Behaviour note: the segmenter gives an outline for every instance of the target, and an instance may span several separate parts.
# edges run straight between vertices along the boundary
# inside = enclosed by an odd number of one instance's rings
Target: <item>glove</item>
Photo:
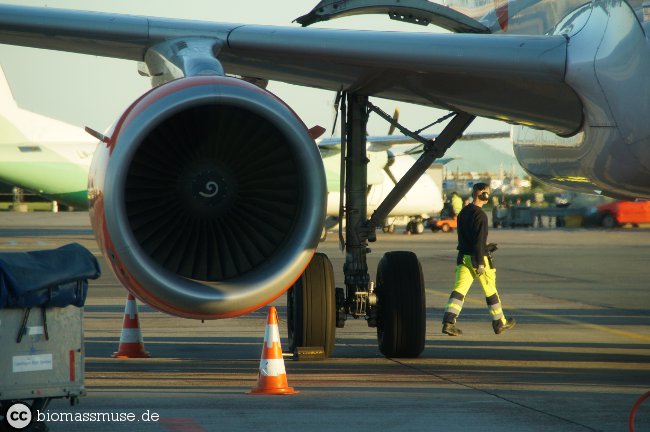
[[[476,273],[479,277],[480,276],[484,274],[485,274],[486,268],[485,270],[485,265],[479,265],[477,269],[476,268]]]

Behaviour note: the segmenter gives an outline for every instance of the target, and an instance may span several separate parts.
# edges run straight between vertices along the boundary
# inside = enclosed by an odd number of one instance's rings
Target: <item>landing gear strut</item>
[[[425,335],[425,313],[426,307],[421,266],[416,255],[411,252],[387,252],[380,261],[377,272],[377,286],[371,281],[366,260],[367,255],[370,251],[367,243],[376,241],[376,228],[384,226],[383,222],[391,211],[437,158],[441,157],[450,146],[459,138],[475,117],[465,113],[456,113],[436,140],[427,140],[401,126],[397,121],[370,103],[368,97],[352,93],[344,93],[340,100],[342,128],[342,190],[344,184],[345,200],[344,211],[346,220],[345,237],[340,233],[341,248],[345,247],[346,257],[344,267],[345,289],[336,288],[334,294],[330,294],[330,284],[324,289],[320,283],[304,282],[311,279],[302,275],[303,290],[327,291],[318,311],[306,312],[309,308],[296,292],[295,285],[290,296],[295,304],[290,307],[290,314],[301,310],[311,316],[306,319],[312,324],[299,324],[301,319],[290,318],[293,322],[293,339],[299,339],[298,335],[304,335],[305,328],[320,328],[316,320],[322,320],[327,323],[319,334],[325,335],[322,344],[329,344],[328,336],[334,333],[328,329],[335,322],[336,327],[343,327],[347,318],[365,318],[370,327],[376,327],[379,349],[386,357],[416,357],[423,351]],[[401,179],[368,220],[366,202],[367,182],[366,127],[370,112],[375,112],[405,134],[424,144],[424,151],[420,157]],[[333,295],[335,307],[330,309],[328,303]],[[317,338],[299,343],[313,343]],[[296,307],[295,302],[300,302],[302,306]],[[316,270],[318,274],[327,270]]]

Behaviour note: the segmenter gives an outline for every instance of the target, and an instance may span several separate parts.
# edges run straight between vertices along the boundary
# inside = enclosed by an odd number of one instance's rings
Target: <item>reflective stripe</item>
[[[259,373],[264,376],[277,376],[286,374],[284,363],[284,361],[281,357],[280,359],[261,359],[260,364]]]
[[[464,300],[459,300],[454,298],[450,298],[448,304],[452,304],[457,305],[462,308],[463,304],[464,304]]]
[[[129,315],[127,316],[132,320],[136,319],[137,313],[137,308],[135,300],[127,300],[127,302],[125,308],[125,315]]]
[[[140,329],[138,328],[123,328],[120,339],[120,343],[138,343],[143,341]]]
[[[492,316],[493,321],[494,320],[501,320],[504,316],[501,305],[501,303],[500,302],[493,305],[490,305],[488,308]]]
[[[464,295],[462,299],[455,298],[454,294],[458,294],[454,291],[450,297],[445,311],[448,312],[452,312],[458,315],[462,309],[464,304]]]
[[[268,324],[265,329],[265,339],[264,339],[267,343],[267,347],[271,349],[274,345],[274,343],[280,344],[279,328],[277,324]]]

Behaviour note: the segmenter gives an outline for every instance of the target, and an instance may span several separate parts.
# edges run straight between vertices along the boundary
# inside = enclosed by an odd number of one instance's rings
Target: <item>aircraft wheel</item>
[[[423,276],[420,262],[414,253],[406,251],[387,252],[379,262],[377,273],[377,331],[378,343],[381,353],[387,357],[404,358],[415,358],[423,351],[424,347],[426,324],[426,312]]]
[[[334,349],[336,322],[335,284],[332,264],[326,255],[317,252],[303,274],[290,289],[287,294],[287,314],[289,349],[293,353],[297,347],[323,347],[326,358],[330,356]]]
[[[424,225],[422,222],[414,221],[409,221],[406,227],[406,231],[411,234],[422,234],[424,231]]]

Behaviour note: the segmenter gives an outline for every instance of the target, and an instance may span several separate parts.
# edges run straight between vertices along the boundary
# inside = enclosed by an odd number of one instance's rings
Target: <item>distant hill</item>
[[[472,172],[498,174],[502,168],[506,175],[510,174],[514,165],[515,175],[522,177],[527,175],[519,164],[514,154],[511,142],[507,139],[492,139],[494,140],[476,141],[458,141],[446,152],[445,157],[454,158],[459,158],[450,162],[445,165],[448,172]]]

